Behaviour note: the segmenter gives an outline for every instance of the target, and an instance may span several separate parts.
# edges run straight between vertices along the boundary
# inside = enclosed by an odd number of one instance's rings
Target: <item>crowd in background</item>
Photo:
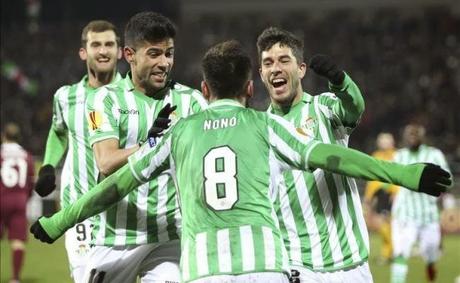
[[[237,15],[201,15],[196,18],[188,17],[176,19],[179,29],[176,45],[176,56],[173,79],[198,89],[201,78],[200,60],[205,50],[211,45],[224,39],[235,38],[242,42],[252,55],[257,66],[256,37],[266,26],[275,25],[293,31],[305,39],[305,60],[315,53],[330,54],[361,88],[366,104],[365,113],[350,142],[352,147],[369,152],[373,150],[376,135],[382,131],[388,131],[399,137],[401,128],[410,121],[422,122],[426,126],[429,142],[444,151],[454,171],[460,171],[460,78],[460,15],[452,13],[448,8],[431,8],[407,10],[391,8],[376,10],[338,10],[320,14],[306,11],[278,16],[241,13]],[[79,34],[84,23],[64,22],[57,24],[42,24],[36,33],[28,33],[26,27],[11,25],[2,29],[1,59],[13,62],[30,78],[38,82],[38,91],[32,94],[22,91],[14,80],[1,76],[1,121],[16,121],[23,129],[23,145],[36,155],[41,155],[51,120],[52,106],[52,95],[61,85],[79,82],[86,68],[77,55],[80,42]],[[257,92],[250,105],[264,111],[270,101],[260,81],[257,68],[253,70]],[[304,89],[312,94],[327,90],[327,82],[310,72],[304,79]],[[118,69],[124,74],[128,67],[122,59]],[[119,21],[118,26],[121,31],[125,23]]]

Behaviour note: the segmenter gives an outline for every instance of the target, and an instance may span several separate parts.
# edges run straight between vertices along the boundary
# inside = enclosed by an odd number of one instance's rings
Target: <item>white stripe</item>
[[[75,130],[74,137],[77,142],[77,148],[79,163],[79,179],[80,189],[82,194],[87,192],[88,190],[87,162],[86,161],[86,146],[85,131],[87,124],[85,117],[85,103],[78,103],[86,100],[87,96],[85,88],[83,83],[79,83],[77,87],[76,94],[75,117]]]
[[[100,220],[98,222],[99,226],[99,230],[96,236],[95,237],[95,245],[104,245],[105,237],[105,231],[107,220],[106,222],[107,216],[107,215],[106,211],[103,212],[99,214],[99,218]]]
[[[207,101],[206,101],[200,91],[194,90],[191,94],[193,98],[197,101],[201,108],[201,110],[207,109],[208,105]],[[192,111],[190,112],[193,112],[193,109],[189,109]],[[194,114],[193,113],[189,113],[192,114]]]
[[[369,239],[369,235],[363,213],[362,214],[363,209],[361,205],[361,201],[359,196],[359,192],[355,179],[346,177],[346,179],[348,183],[349,188],[351,189],[353,206],[358,223],[359,230],[367,249],[368,253],[370,252]]]
[[[136,213],[137,224],[136,233],[136,240],[135,238],[137,244],[143,244],[147,243],[147,223],[148,201],[149,183],[145,183],[138,187],[138,193],[136,203],[137,208]]]
[[[293,178],[298,200],[301,205],[301,214],[305,223],[308,235],[310,241],[310,245],[312,258],[312,264],[313,268],[321,269],[324,265],[322,251],[321,239],[317,225],[314,213],[312,209],[312,203],[308,191],[303,173],[305,172],[296,170],[292,172]]]
[[[223,229],[217,231],[217,242],[218,256],[219,268],[219,272],[224,272],[226,273],[231,272],[232,268],[232,264],[231,251],[229,235],[229,229]]]
[[[317,186],[318,192],[321,200],[321,204],[323,208],[324,214],[326,217],[327,227],[329,235],[329,241],[330,247],[332,251],[332,257],[334,262],[338,265],[342,265],[343,259],[343,255],[340,247],[340,243],[337,232],[337,228],[333,214],[333,206],[329,192],[327,188],[327,183],[325,179],[323,170],[316,170],[314,174],[315,179]]]
[[[198,276],[201,276],[209,274],[208,266],[207,243],[207,236],[206,232],[204,232],[196,234],[196,244],[195,248],[196,254],[197,272]]]
[[[125,98],[128,109],[125,110],[139,110],[138,114],[128,114],[128,125],[126,139],[126,143],[124,148],[129,148],[133,146],[138,144],[139,139],[138,134],[139,136],[139,119],[139,115],[142,115],[140,111],[137,106],[135,98],[133,93],[125,90],[124,94],[124,98]]]
[[[263,226],[262,229],[264,242],[265,260],[265,268],[269,270],[271,270],[275,269],[276,263],[276,257],[275,244],[273,234],[271,229],[267,227]]]
[[[176,168],[174,160],[170,154],[170,173],[174,182],[175,190],[174,198],[175,200],[175,205],[176,209],[174,215],[176,230],[177,235],[181,236],[181,232],[182,222],[180,207],[180,200],[177,183]]]
[[[305,135],[301,135],[297,132],[295,127],[289,122],[285,119],[279,116],[269,113],[267,113],[268,118],[273,120],[278,124],[281,126],[289,133],[299,142],[305,144],[309,144],[307,143],[313,139],[312,137],[305,138],[307,137]]]
[[[283,155],[285,156],[294,163],[298,166],[300,166],[301,162],[301,157],[298,152],[297,152],[291,148],[288,144],[275,133],[272,128],[268,127],[269,135],[269,141],[271,145]]]
[[[189,268],[189,244],[190,242],[188,238],[185,241],[183,249],[181,253],[181,265],[180,263],[182,279],[185,281],[189,280],[190,276]]]
[[[277,186],[279,178],[282,176],[282,172],[287,169],[290,168],[285,162],[276,158],[274,151],[270,148],[269,153],[269,161],[268,159],[270,177],[269,182],[269,195],[271,202],[272,200],[273,203],[277,196],[277,190],[278,190]]]
[[[129,197],[129,193],[127,196],[117,203],[116,215],[115,234],[114,245],[117,246],[125,245],[126,235],[127,213],[127,209]]]
[[[192,112],[191,109],[190,105],[191,101],[191,96],[183,94],[182,93],[180,97],[181,99],[181,109],[182,107],[181,116],[183,118],[189,116],[190,113],[188,112]]]
[[[349,212],[347,200],[347,195],[344,188],[342,181],[342,175],[333,174],[334,183],[337,190],[338,203],[344,226],[345,230],[345,234],[347,238],[347,243],[349,244],[353,262],[357,262],[361,261],[359,254],[359,249],[357,241],[352,229],[353,225],[353,222]],[[351,193],[349,197],[354,197]]]
[[[278,187],[279,188],[280,202],[280,209],[282,216],[282,218],[286,228],[289,242],[289,252],[291,261],[298,265],[302,265],[301,250],[301,243],[298,234],[295,222],[289,201],[289,198],[287,194],[287,190],[284,179],[285,178],[281,177],[281,181]],[[307,206],[307,203],[302,203],[302,206]]]
[[[166,215],[167,211],[167,206],[166,206],[168,198],[168,187],[169,175],[166,174],[162,174],[157,177],[158,186],[157,184],[157,213],[156,218],[158,230],[158,237],[160,242],[166,241],[169,239],[167,231],[167,219]]]
[[[159,149],[157,146],[156,150],[158,150],[155,155],[152,154],[149,164],[149,166],[145,168],[141,171],[142,176],[145,180],[149,180],[150,176],[158,167],[162,165],[165,160],[169,157],[170,153],[171,139],[171,135],[169,135],[167,140],[166,140]]]
[[[251,226],[247,225],[245,226],[241,226],[240,229],[240,238],[242,257],[243,271],[251,271],[255,269],[255,262],[254,247],[252,230]]]
[[[340,243],[337,232],[337,228],[334,217],[333,210],[333,206],[331,198],[328,189],[327,183],[324,177],[324,171],[318,169],[314,174],[322,205],[326,218],[328,231],[330,236],[329,241],[332,252],[332,257],[335,265],[339,266],[343,265],[343,256]],[[323,122],[319,121],[318,120],[319,132],[322,141],[327,144],[331,143],[327,129]],[[321,117],[317,114],[322,113],[319,108],[319,96],[314,96],[314,103],[315,101],[314,107],[317,117]]]

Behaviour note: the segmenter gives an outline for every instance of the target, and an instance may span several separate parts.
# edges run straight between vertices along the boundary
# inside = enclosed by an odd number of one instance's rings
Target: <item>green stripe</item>
[[[344,256],[351,253],[350,246],[349,248],[348,241],[345,231],[345,225],[342,216],[339,204],[338,198],[338,194],[337,190],[329,190],[330,197],[332,208],[332,213],[335,223],[336,230],[338,238],[340,245],[341,251]],[[329,188],[333,188],[336,187],[332,174],[325,172],[325,176],[326,182]],[[326,257],[331,260],[325,263],[325,268],[334,267],[333,259],[331,254],[331,257]],[[346,262],[347,265],[353,262]],[[343,260],[348,260],[344,258]]]
[[[296,217],[294,214],[293,216],[300,242],[301,252],[301,256],[302,262],[307,263],[312,263],[311,246],[310,238],[308,232],[307,228],[307,224],[304,219],[304,217]],[[289,203],[291,207],[291,212],[299,212],[299,216],[302,211],[302,206],[311,204],[301,204],[299,199],[297,195],[297,191],[294,185],[294,178],[291,170],[290,172],[284,174],[286,184],[292,184],[292,186],[287,186],[287,196],[289,199]],[[311,199],[311,193],[308,189],[312,183],[307,184],[307,194],[309,194]],[[307,180],[306,174],[304,174],[304,179]]]
[[[266,260],[264,244],[262,227],[256,227],[252,226],[253,244],[254,248],[255,270],[264,270],[265,268],[265,260]],[[241,239],[241,241],[245,241],[247,239]]]
[[[158,179],[155,179],[151,181],[150,180],[149,185],[150,189],[148,194],[147,207],[147,234],[148,242],[157,242],[158,240],[158,235],[157,231],[158,231],[157,219],[156,214],[157,216],[157,210],[158,198],[157,196],[158,190],[153,188],[158,188]]]
[[[169,238],[170,239],[179,239],[177,232],[175,216],[176,210],[177,209],[176,202],[176,190],[174,182],[168,175],[167,194],[168,199],[166,205],[167,210],[166,214],[167,222],[167,230]]]
[[[112,246],[114,243],[115,238],[114,235],[114,230],[115,229],[111,228],[116,226],[110,224],[115,223],[116,223],[116,219],[117,209],[118,204],[116,204],[106,211],[106,217],[105,234],[104,245]]]
[[[128,129],[129,125],[129,121],[130,115],[120,115],[120,120],[118,124],[119,126],[119,144],[120,148],[124,148],[126,146]],[[124,93],[125,89],[121,89],[116,95],[119,107],[122,109],[128,109],[128,105],[127,104]]]
[[[232,271],[243,270],[242,266],[243,266],[242,260],[241,241],[244,241],[248,239],[241,239],[240,233],[239,229],[231,229],[230,227],[229,232],[230,245],[232,260]]]
[[[218,248],[217,237],[217,233],[206,233],[207,235],[207,254],[208,266],[208,270],[210,274],[214,274],[219,273],[219,260],[218,251],[217,246]]]
[[[68,98],[69,100],[69,118],[68,123],[71,129],[72,136],[69,142],[72,142],[72,156],[73,170],[70,177],[72,183],[73,181],[74,188],[77,193],[76,194],[78,197],[78,188],[79,184],[78,181],[80,174],[80,170],[79,166],[80,160],[79,161],[78,143],[74,135],[77,135],[76,130],[77,126],[80,121],[75,118],[76,114],[76,104],[75,104],[77,97],[77,92],[79,84],[74,84],[70,89]],[[69,187],[72,188],[72,186]]]
[[[350,187],[347,181],[347,177],[341,175],[341,178],[346,195],[348,211],[351,219],[353,233],[356,239],[358,247],[360,258],[362,260],[367,260],[369,251],[368,250],[359,226],[358,223],[357,214],[354,207],[353,200],[352,192]],[[357,213],[362,213],[361,211]],[[352,259],[352,257],[349,258]]]

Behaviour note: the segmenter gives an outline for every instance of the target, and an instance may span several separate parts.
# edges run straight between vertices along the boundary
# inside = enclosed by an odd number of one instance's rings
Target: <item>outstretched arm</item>
[[[445,191],[452,182],[449,173],[439,167],[432,164],[414,164],[406,165],[375,159],[368,155],[355,150],[329,144],[318,144],[311,151],[308,162],[309,167],[320,168],[336,173],[366,180],[376,180],[388,183],[399,185],[415,191],[425,192],[432,195],[439,196],[441,192]]]
[[[87,192],[73,204],[59,211],[51,217],[41,217],[38,221],[46,234],[45,236],[35,229],[39,229],[36,222],[31,228],[31,232],[38,238],[46,242],[51,243],[61,236],[68,229],[72,227],[77,223],[108,209],[111,206],[125,197],[130,192],[139,186],[140,182],[133,176],[130,170],[129,165],[125,165],[119,170],[107,178],[95,187]]]

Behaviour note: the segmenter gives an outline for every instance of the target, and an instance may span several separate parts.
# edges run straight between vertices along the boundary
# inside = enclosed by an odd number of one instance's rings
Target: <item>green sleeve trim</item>
[[[91,189],[74,203],[59,211],[49,218],[43,217],[39,220],[43,228],[52,239],[57,239],[69,229],[78,223],[88,218],[106,210],[114,204],[122,199],[130,192],[138,187],[140,182],[134,178],[128,166],[126,164],[95,187]]]
[[[91,137],[89,138],[89,142],[91,147],[96,143],[104,140],[113,138],[119,140],[119,136],[114,132],[107,132],[109,133],[99,134],[97,136]]]
[[[59,163],[64,155],[67,149],[68,141],[67,131],[58,132],[53,125],[49,132],[47,140],[43,164],[49,164],[56,168]]]
[[[336,173],[356,178],[367,180],[375,180],[402,186],[414,191],[418,190],[420,178],[425,165],[421,164],[415,164],[405,165],[376,159],[364,153],[351,149],[336,145],[320,143],[312,151],[310,156],[309,163],[310,167],[319,168]]]

